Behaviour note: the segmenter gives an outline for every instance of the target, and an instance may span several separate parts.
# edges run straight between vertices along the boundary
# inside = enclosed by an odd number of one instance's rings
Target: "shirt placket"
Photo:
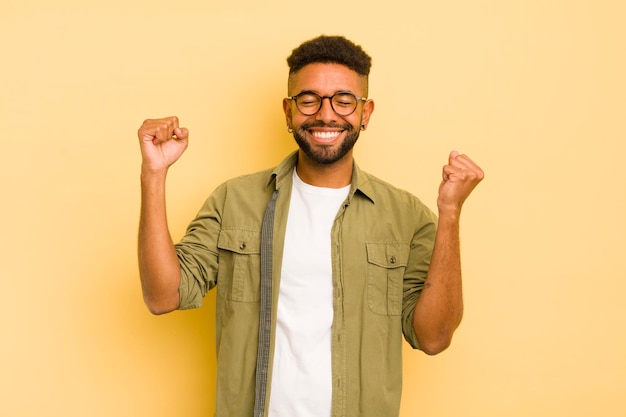
[[[332,394],[332,417],[342,417],[346,415],[346,358],[347,353],[345,323],[344,298],[344,289],[342,263],[342,232],[343,218],[348,204],[344,202],[334,222],[331,234],[332,255],[332,275],[334,292],[333,306],[334,312],[332,328],[331,356],[332,360],[332,381],[333,385]]]

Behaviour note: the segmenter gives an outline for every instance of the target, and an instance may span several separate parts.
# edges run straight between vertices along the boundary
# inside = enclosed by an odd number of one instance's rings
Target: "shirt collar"
[[[275,189],[280,189],[283,185],[291,186],[291,180],[297,160],[298,151],[296,150],[288,156],[276,167],[271,171],[266,184],[269,187],[274,184]],[[350,193],[348,199],[350,203],[355,194],[361,194],[367,198],[373,203],[375,202],[374,190],[370,182],[368,174],[360,169],[355,161],[353,168]]]

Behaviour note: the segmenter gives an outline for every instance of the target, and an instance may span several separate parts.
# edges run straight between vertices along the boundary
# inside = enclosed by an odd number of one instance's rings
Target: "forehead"
[[[294,95],[306,90],[314,91],[323,95],[331,95],[338,91],[350,91],[358,95],[362,95],[366,93],[367,85],[367,78],[363,76],[343,65],[332,63],[314,63],[305,66],[295,73],[290,75],[288,84],[289,94]]]

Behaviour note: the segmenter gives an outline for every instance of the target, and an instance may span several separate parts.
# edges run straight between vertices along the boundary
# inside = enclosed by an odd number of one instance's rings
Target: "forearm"
[[[155,314],[163,314],[176,309],[179,305],[179,298],[178,289],[180,281],[180,271],[177,257],[169,231],[167,222],[165,198],[165,173],[158,174],[142,172],[141,183],[142,198],[138,242],[138,254],[141,282],[144,300],[150,311]]]
[[[418,300],[414,311],[413,324],[420,346],[426,353],[433,354],[439,353],[449,346],[453,334],[460,323],[463,313],[462,286],[460,258],[459,225],[459,214],[440,213],[431,262],[425,285]]]

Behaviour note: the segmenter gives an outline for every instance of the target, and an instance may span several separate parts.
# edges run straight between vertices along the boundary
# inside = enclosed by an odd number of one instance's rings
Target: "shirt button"
[[[242,242],[239,246],[240,250],[244,250],[246,247],[246,246],[245,242]]]
[[[389,261],[390,261],[391,264],[395,264],[396,262],[396,257],[394,256],[392,256]]]

